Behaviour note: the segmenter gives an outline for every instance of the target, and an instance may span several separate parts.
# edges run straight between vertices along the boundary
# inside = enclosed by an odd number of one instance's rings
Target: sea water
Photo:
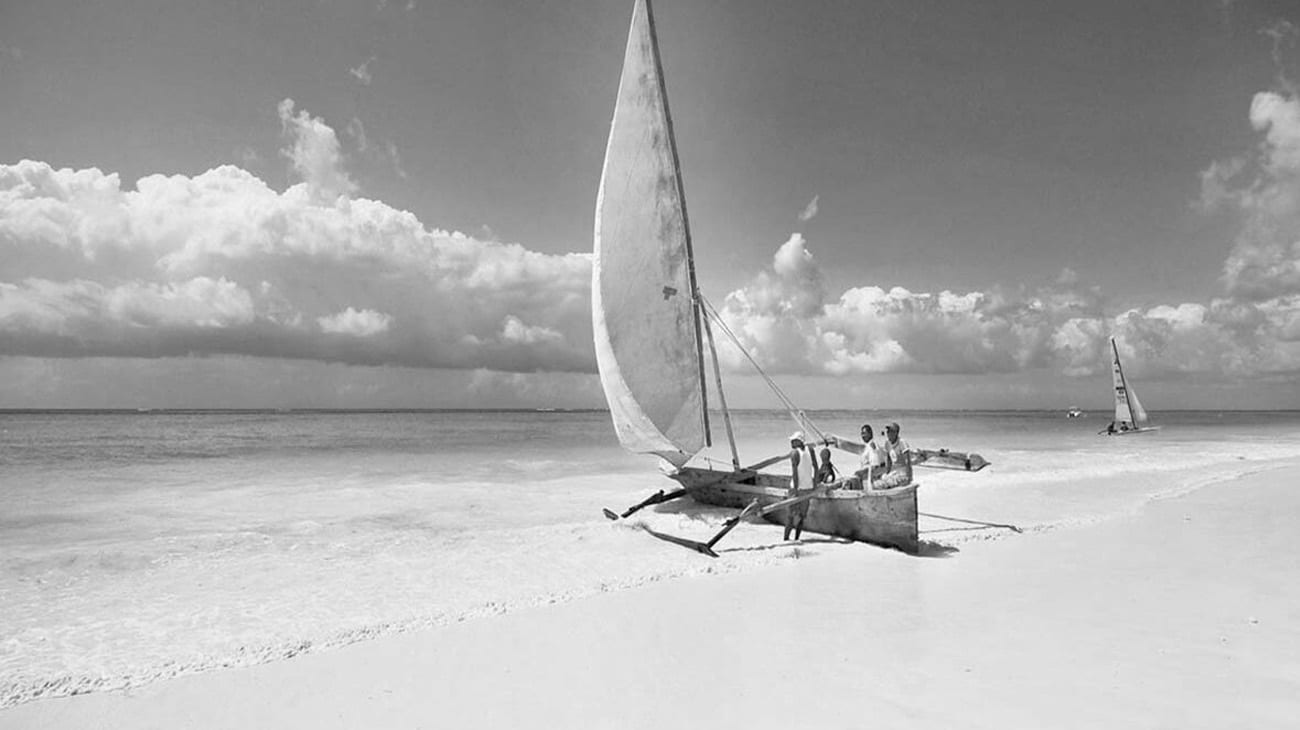
[[[677,502],[642,511],[630,520],[609,522],[600,508],[621,509],[674,484],[660,473],[653,457],[627,454],[615,442],[607,413],[595,411],[471,411],[331,412],[308,411],[0,412],[0,709],[35,698],[133,686],[163,677],[274,660],[391,633],[458,622],[672,578],[748,570],[825,550],[884,551],[860,544],[808,540],[816,549],[783,544],[779,528],[746,523],[729,534],[716,561],[654,538],[640,527],[706,540],[733,511]],[[917,469],[923,554],[961,560],[961,549],[980,539],[1034,540],[1035,533],[1136,514],[1145,503],[1215,484],[1300,456],[1300,413],[1159,413],[1162,431],[1118,438],[1099,437],[1106,413],[1068,420],[1062,412],[824,412],[810,412],[811,432],[856,435],[859,424],[898,421],[912,447],[978,452],[993,464],[978,473]],[[733,415],[741,462],[751,463],[784,451],[794,421],[783,412],[743,411]],[[715,440],[703,458],[724,465],[732,459],[716,417]],[[842,472],[857,457],[835,452]]]

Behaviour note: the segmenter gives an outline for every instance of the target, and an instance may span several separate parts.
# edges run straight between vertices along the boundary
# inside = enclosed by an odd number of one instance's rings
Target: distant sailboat
[[[1159,430],[1158,426],[1150,426],[1148,415],[1124,375],[1115,339],[1111,336],[1110,341],[1113,356],[1112,363],[1112,370],[1115,405],[1114,420],[1099,433],[1106,435],[1126,435]]]
[[[917,484],[878,490],[816,489],[806,495],[788,497],[790,476],[758,472],[739,463],[713,345],[710,314],[724,334],[731,334],[698,290],[683,186],[649,0],[636,0],[596,204],[592,298],[594,341],[600,377],[616,433],[623,447],[632,452],[653,454],[664,460],[666,474],[680,484],[680,489],[659,492],[620,514],[605,510],[610,519],[625,517],[644,507],[685,496],[712,505],[745,509],[706,544],[654,532],[656,536],[713,556],[713,545],[746,514],[757,514],[777,523],[794,504],[809,503],[803,530],[918,551]],[[710,442],[706,380],[705,343],[712,355],[716,392],[732,453],[732,469],[686,465]],[[768,383],[802,428],[821,434],[769,379]]]

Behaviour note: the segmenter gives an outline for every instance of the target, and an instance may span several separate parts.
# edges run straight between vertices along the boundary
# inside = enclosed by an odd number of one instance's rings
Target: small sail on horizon
[[[620,443],[630,451],[655,454],[680,467],[708,443],[706,402],[698,307],[685,200],[658,50],[648,0],[636,0],[596,204],[592,291],[594,340],[599,374]]]
[[[1132,430],[1146,430],[1149,420],[1147,413],[1124,375],[1115,338],[1111,336],[1110,341],[1112,352],[1112,372],[1115,404],[1114,419],[1106,431],[1113,434],[1117,426],[1121,431]]]

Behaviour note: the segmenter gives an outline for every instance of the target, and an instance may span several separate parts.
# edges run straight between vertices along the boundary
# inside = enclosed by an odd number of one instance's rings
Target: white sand
[[[1295,543],[1300,512],[1297,464],[1153,503],[1138,514],[1089,526],[964,545],[947,558],[918,558],[865,546],[811,541],[798,548],[807,558],[748,573],[694,577],[374,641],[270,664],[183,677],[130,691],[38,701],[0,712],[0,728],[533,728],[800,727],[1017,728],[1284,728],[1300,723],[1300,557]],[[664,543],[684,561],[707,560]]]

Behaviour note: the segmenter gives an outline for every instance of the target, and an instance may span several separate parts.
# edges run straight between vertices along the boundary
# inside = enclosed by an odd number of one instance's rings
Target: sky
[[[631,0],[381,1],[50,0],[37,3],[0,2],[0,408],[137,407],[604,407],[590,338],[590,257],[595,196],[632,7]],[[1262,0],[987,0],[983,2],[902,0],[656,0],[654,10],[690,215],[700,288],[753,358],[804,408],[1108,408],[1111,396],[1107,337],[1115,335],[1130,378],[1148,409],[1300,407],[1300,6]],[[720,344],[731,405],[758,408],[778,406],[735,349]]]

